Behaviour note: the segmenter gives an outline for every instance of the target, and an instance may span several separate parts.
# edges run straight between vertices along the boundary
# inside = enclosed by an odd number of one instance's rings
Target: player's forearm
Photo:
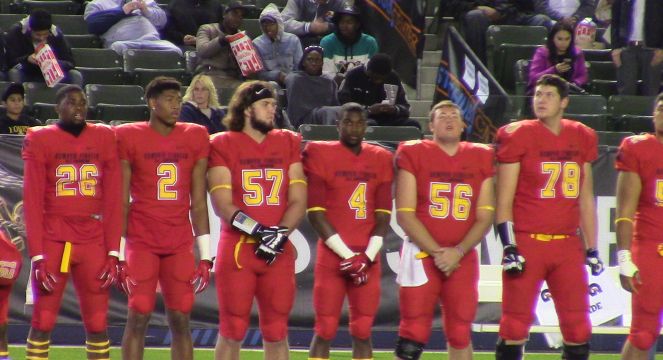
[[[334,227],[329,222],[326,217],[325,211],[308,211],[307,216],[309,221],[316,232],[321,238],[326,240],[333,235],[337,233]]]
[[[29,257],[43,254],[43,222],[45,178],[45,171],[42,166],[33,161],[26,160],[24,167],[24,185],[23,192],[24,214],[27,238]]]
[[[580,226],[582,235],[587,249],[595,249],[597,244],[597,231],[596,227],[597,221],[596,206],[592,195],[581,196],[580,207]]]
[[[123,205],[122,198],[110,194],[116,194],[121,193],[122,185],[121,172],[119,166],[119,162],[115,163],[116,159],[106,168],[103,185],[103,194],[109,194],[104,196],[103,223],[104,228],[106,251],[119,251],[119,246],[120,238],[123,232]]]
[[[478,209],[476,220],[470,228],[459,245],[462,249],[464,254],[466,253],[478,245],[479,243],[485,236],[493,224],[494,216],[494,212],[489,210]]]
[[[371,234],[373,236],[378,236],[385,237],[390,227],[391,213],[380,211],[375,213],[376,224]]]
[[[192,221],[192,225],[194,233],[197,236],[211,233],[210,232],[210,227],[209,222],[208,211],[206,201],[203,202],[203,203],[196,206],[192,206],[190,213]]]
[[[440,247],[422,223],[418,220],[413,212],[399,212],[397,215],[397,219],[398,223],[411,241],[415,244],[423,251],[429,254],[431,254]]]
[[[287,227],[291,231],[297,228],[305,215],[306,211],[306,200],[302,201],[290,202],[279,224],[281,226]]]

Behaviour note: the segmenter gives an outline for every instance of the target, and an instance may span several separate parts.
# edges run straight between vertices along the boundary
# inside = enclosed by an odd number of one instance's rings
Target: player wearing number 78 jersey
[[[150,121],[123,125],[116,127],[123,177],[123,192],[126,220],[126,263],[121,260],[120,281],[122,288],[129,295],[129,311],[122,344],[123,359],[142,359],[146,329],[155,303],[157,284],[160,283],[172,336],[171,359],[189,360],[194,357],[188,317],[194,301],[194,294],[203,291],[208,285],[212,264],[210,252],[209,227],[206,197],[206,173],[209,148],[209,137],[206,129],[201,125],[177,122],[181,106],[180,83],[173,78],[157,77],[146,86],[145,97],[150,108]],[[194,233],[200,256],[197,269],[193,251]]]

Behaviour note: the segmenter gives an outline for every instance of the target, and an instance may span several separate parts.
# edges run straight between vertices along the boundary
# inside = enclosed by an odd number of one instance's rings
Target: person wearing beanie
[[[33,118],[24,113],[23,114],[24,104],[24,89],[22,85],[17,83],[11,83],[2,96],[2,102],[5,107],[5,111],[0,114],[0,134],[25,135],[29,127],[42,125],[40,121]]]
[[[260,14],[260,23],[263,34],[254,39],[253,43],[261,58],[265,69],[257,74],[259,80],[272,81],[277,82],[280,86],[284,86],[285,78],[291,71],[296,70],[302,56],[302,49],[300,41],[296,35],[285,32],[282,17],[275,4],[268,4]]]
[[[35,9],[26,17],[10,28],[5,37],[7,54],[6,55],[10,81],[19,83],[26,82],[44,82],[44,78],[36,60],[36,51],[40,44],[48,44],[52,49],[65,76],[63,82],[82,85],[82,75],[74,69],[75,65],[70,47],[65,40],[62,31],[52,23],[51,16],[47,11],[40,9]]]

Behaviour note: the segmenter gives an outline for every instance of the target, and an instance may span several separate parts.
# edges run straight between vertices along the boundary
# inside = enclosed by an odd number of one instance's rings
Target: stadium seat
[[[615,130],[620,131],[626,131],[633,132],[637,134],[642,133],[653,133],[654,129],[653,116],[635,115],[624,115],[618,119],[615,123]]]
[[[105,85],[93,84],[85,86],[85,91],[88,98],[89,105],[93,107],[102,104],[127,105],[145,105],[144,95],[144,91],[142,87],[134,85]]]
[[[611,61],[611,49],[583,49],[582,51],[585,58],[585,61]]]
[[[60,120],[56,118],[51,118],[53,119],[48,119],[45,121],[45,125],[51,125],[56,123]],[[102,121],[98,120],[86,119],[86,122],[89,123],[102,124],[106,124]]]
[[[487,66],[489,70],[493,71],[495,70],[493,57],[500,45],[505,44],[534,45],[544,45],[548,32],[546,28],[542,26],[524,26],[502,25],[490,25],[486,32],[487,60]]]
[[[76,68],[82,75],[84,85],[93,84],[116,85],[122,85],[127,83],[127,76],[121,67],[113,68],[100,68],[78,67]]]
[[[137,122],[138,121],[124,120],[114,120],[110,121],[110,123],[111,126],[116,126],[124,124]]]
[[[37,103],[55,104],[55,95],[58,89],[66,85],[61,83],[56,85],[52,88],[47,87],[45,83],[35,82],[27,82],[23,84],[25,89],[25,102],[28,106]]]
[[[94,48],[72,48],[72,53],[76,67],[97,68],[123,68],[123,58],[114,51],[110,49]]]
[[[565,113],[564,118],[578,121],[597,131],[606,131],[613,126],[610,125],[609,118],[607,114],[584,114]]]
[[[526,59],[521,59],[516,61],[514,70],[515,78],[515,95],[525,95],[527,91],[527,87],[529,79],[529,70],[530,60]]]
[[[102,43],[100,38],[95,35],[89,34],[78,35],[74,34],[70,35],[65,33],[64,37],[67,42],[71,48],[101,48]]]
[[[617,94],[616,69],[611,61],[589,61],[587,62],[591,91],[592,93],[603,96],[607,98],[613,95]]]
[[[530,117],[529,116],[529,110],[530,108],[529,104],[531,101],[531,97],[522,95],[509,95],[506,109],[504,113],[504,119],[507,121],[515,121]]]
[[[133,83],[144,87],[154,78],[158,76],[171,76],[188,85],[188,78],[185,68],[185,59],[176,53],[171,51],[145,50],[130,49],[124,52],[124,69],[133,79]]]
[[[655,96],[641,96],[613,95],[608,100],[608,110],[615,125],[615,130],[632,131],[642,132],[643,131],[653,131],[653,125],[650,119],[652,114]]]
[[[132,83],[139,86],[146,87],[149,82],[153,79],[158,76],[166,76],[175,78],[183,84],[188,85],[191,79],[191,75],[186,73],[186,70],[182,69],[135,69],[129,76],[133,79]]]
[[[4,14],[0,14],[0,30],[7,32],[12,26],[27,16],[26,14],[10,14],[2,13]]]
[[[607,103],[604,97],[597,95],[570,95],[568,105],[565,111],[566,113],[583,114],[607,114]]]
[[[31,105],[30,107],[32,111],[33,116],[38,119],[42,122],[44,122],[49,119],[53,118],[57,118],[59,116],[55,110],[55,104],[49,103],[44,103],[38,102]]]
[[[604,131],[597,131],[598,141],[599,145],[615,146],[619,146],[624,138],[631,136],[636,134],[630,132],[626,132]]]
[[[149,109],[147,105],[125,105],[103,104],[96,105],[95,119],[107,122],[119,119],[133,121],[143,121],[149,119]]]
[[[89,35],[87,24],[84,20],[83,15],[65,15],[59,14],[52,16],[52,21],[57,27],[61,29],[64,34],[73,35]]]
[[[370,141],[388,141],[393,142],[422,139],[422,132],[418,128],[411,126],[369,126],[366,131],[365,136],[365,140]]]
[[[299,126],[298,131],[301,133],[303,140],[309,141],[332,140],[338,140],[339,135],[336,125],[323,125],[303,124]]]
[[[514,64],[521,59],[531,59],[534,53],[539,46],[535,45],[505,44],[501,44],[493,55],[494,57],[494,67],[493,74],[495,78],[506,91],[511,94],[515,92],[515,85]]]
[[[11,83],[12,82],[4,81],[0,81],[0,94],[3,94],[6,89],[8,88]]]
[[[63,0],[23,0],[21,1],[10,4],[10,11],[13,13],[29,14],[34,9],[43,9],[52,14],[67,14],[71,15],[78,14],[81,9],[81,4],[73,1]]]
[[[251,39],[254,39],[259,36],[262,35],[262,31],[259,20],[257,19],[244,19],[242,23],[242,27],[241,27]]]

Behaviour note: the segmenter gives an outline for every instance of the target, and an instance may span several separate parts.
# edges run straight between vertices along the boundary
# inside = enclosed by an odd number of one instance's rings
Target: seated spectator
[[[225,36],[236,34],[238,32],[247,8],[240,1],[234,1],[225,8],[223,17],[221,23],[214,23],[206,24],[200,27],[197,33],[196,42],[196,47],[199,63],[195,73],[201,73],[207,75],[211,78],[218,93],[224,88],[233,90],[244,81],[240,68],[232,52],[229,42]]]
[[[0,134],[26,135],[28,127],[30,127],[42,125],[41,122],[27,115],[23,112],[24,108],[24,89],[22,85],[17,83],[12,83],[5,91],[2,96],[2,101],[6,108],[4,113],[0,115]]]
[[[84,18],[88,25],[88,31],[101,37],[104,47],[109,48],[121,55],[128,49],[170,50],[182,55],[182,50],[172,43],[160,38],[159,30],[165,27],[167,20],[166,14],[154,0],[93,0],[87,4],[84,14]]]
[[[263,34],[252,41],[262,60],[265,69],[257,74],[258,78],[261,80],[277,82],[280,86],[284,86],[285,77],[292,71],[296,69],[302,57],[302,48],[298,36],[285,32],[282,19],[277,7],[273,4],[268,4],[261,13],[259,19]]]
[[[361,23],[358,10],[351,6],[346,7],[334,14],[333,23],[335,28],[334,32],[325,36],[321,41],[321,45],[324,50],[325,56],[323,68],[323,75],[330,78],[334,79],[337,83],[341,82],[346,72],[354,67],[367,63],[369,58],[378,52],[378,44],[374,37],[362,32]]]
[[[388,126],[414,126],[420,128],[420,124],[416,121],[409,119],[409,110],[410,106],[400,79],[397,74],[393,71],[391,59],[387,54],[378,53],[371,58],[366,65],[361,65],[347,72],[344,80],[341,85],[338,96],[340,103],[356,102],[368,108],[369,125]]]
[[[195,48],[196,44],[196,35],[200,26],[206,24],[219,22],[223,14],[223,8],[219,0],[173,0],[168,7],[168,20],[164,32],[165,39],[170,41],[176,45]]]
[[[287,99],[287,114],[290,121],[296,129],[302,124],[316,124],[331,125],[335,124],[340,105],[337,96],[337,86],[334,81],[322,76],[323,56],[323,49],[318,46],[310,46],[305,49],[299,67],[299,71],[295,71],[289,74],[285,80]]]
[[[557,22],[548,35],[546,45],[537,49],[530,63],[528,85],[528,94],[532,94],[536,83],[540,77],[546,74],[556,74],[568,81],[571,86],[573,92],[582,92],[582,88],[585,87],[588,81],[588,74],[583,53],[581,49],[575,46],[574,39],[573,28],[568,22]]]
[[[546,15],[553,20],[559,22],[568,22],[573,28],[580,21],[586,18],[591,18],[594,16],[596,8],[596,0],[576,0],[572,1],[566,0],[537,0],[534,2],[540,2],[543,9],[542,14]]]
[[[321,37],[333,31],[333,25],[331,18],[335,12],[340,11],[343,7],[344,0],[288,0],[281,14],[283,18],[285,31],[297,35],[304,47],[319,44]]]
[[[73,55],[60,29],[53,25],[50,13],[40,9],[35,9],[30,15],[11,27],[5,37],[6,47],[6,54],[9,71],[9,80],[16,83],[31,82],[44,82],[44,78],[36,59],[36,48],[42,44],[49,44],[65,76],[63,82],[82,85],[82,75],[74,67]]]
[[[215,87],[209,76],[199,74],[194,77],[183,98],[183,103],[180,115],[180,121],[194,123],[205,126],[208,130],[209,134],[225,131],[226,129],[221,121],[225,113],[220,107]]]

